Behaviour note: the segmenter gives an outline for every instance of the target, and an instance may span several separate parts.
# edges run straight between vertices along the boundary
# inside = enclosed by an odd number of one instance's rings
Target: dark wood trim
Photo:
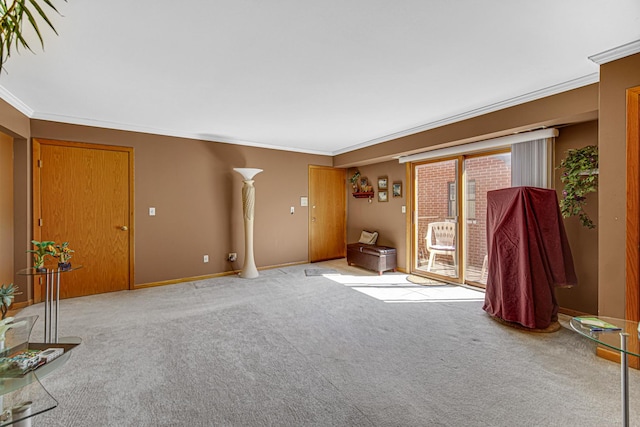
[[[639,180],[640,152],[640,86],[627,90],[627,124],[626,157],[626,198],[627,202],[626,209],[626,293],[625,314],[627,319],[636,321],[640,320],[640,286],[639,281],[640,253],[640,184]],[[636,358],[629,358],[630,366],[640,369],[640,360]],[[630,344],[635,347],[629,349],[638,353],[638,340]]]

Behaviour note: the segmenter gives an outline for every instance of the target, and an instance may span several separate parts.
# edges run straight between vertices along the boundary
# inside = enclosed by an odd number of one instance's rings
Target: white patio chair
[[[455,245],[456,235],[456,224],[451,222],[432,222],[434,223],[429,223],[426,238],[426,247],[429,253],[429,259],[427,267],[427,271],[431,271],[436,255],[448,255],[452,257],[455,268],[456,266],[456,249]]]

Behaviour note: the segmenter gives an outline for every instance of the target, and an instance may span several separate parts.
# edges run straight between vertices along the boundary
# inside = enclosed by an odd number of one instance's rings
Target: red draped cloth
[[[487,218],[488,274],[485,299],[483,309],[492,316],[533,329],[545,329],[557,320],[558,306],[554,292],[554,287],[569,287],[577,284],[572,256],[560,211],[555,190],[530,187],[514,187],[487,192]]]

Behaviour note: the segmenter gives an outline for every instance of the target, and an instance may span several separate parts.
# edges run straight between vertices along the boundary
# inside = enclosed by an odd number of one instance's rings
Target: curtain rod
[[[407,156],[403,156],[398,159],[400,163],[404,163],[430,159],[438,157],[442,157],[490,149],[507,147],[515,144],[539,139],[543,139],[555,137],[559,136],[559,131],[554,128],[548,128],[534,131],[521,133],[485,140],[427,151]]]

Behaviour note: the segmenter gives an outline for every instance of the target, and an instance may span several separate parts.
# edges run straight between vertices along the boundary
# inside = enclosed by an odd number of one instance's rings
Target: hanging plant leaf
[[[0,72],[11,54],[12,46],[17,50],[21,47],[32,50],[23,34],[25,23],[25,15],[29,26],[32,28],[39,40],[42,47],[44,48],[44,42],[40,28],[38,24],[38,19],[42,20],[53,30],[55,34],[58,34],[47,14],[41,5],[41,3],[46,5],[55,12],[59,13],[51,0],[0,0]]]
[[[597,191],[598,185],[598,146],[590,145],[579,149],[572,149],[568,150],[566,158],[561,161],[560,168],[565,170],[561,176],[561,181],[564,185],[562,196],[560,203],[560,209],[563,217],[578,216],[582,225],[588,228],[595,228],[595,224],[584,211],[584,207],[586,203],[586,195]]]

